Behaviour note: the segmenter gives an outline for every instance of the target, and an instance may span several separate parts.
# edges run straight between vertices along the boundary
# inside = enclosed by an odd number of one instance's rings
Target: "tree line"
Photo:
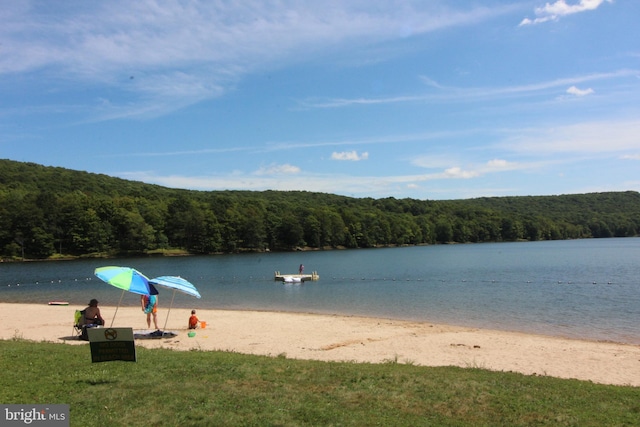
[[[194,254],[229,253],[245,251],[283,251],[301,248],[367,248],[383,246],[451,243],[553,240],[566,239],[638,236],[640,229],[640,194],[635,191],[549,196],[499,197],[443,201],[385,198],[354,198],[329,194],[298,191],[198,191],[175,189],[78,171],[0,159],[0,256],[4,259],[44,259],[56,256],[95,256],[140,254],[169,250],[178,250]]]

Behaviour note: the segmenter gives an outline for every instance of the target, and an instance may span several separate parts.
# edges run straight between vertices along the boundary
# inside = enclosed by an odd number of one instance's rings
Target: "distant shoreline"
[[[43,259],[32,258],[18,259],[10,259],[4,258],[0,259],[0,263],[27,262],[68,261],[87,259],[114,259],[119,258],[123,259],[141,257],[194,257],[224,255],[230,255],[280,253],[311,252],[350,250],[364,250],[394,248],[459,245],[492,243],[493,244],[527,242],[535,243],[550,240],[541,240],[531,241],[524,239],[510,241],[488,242],[468,242],[464,243],[456,242],[437,243],[433,244],[426,243],[410,244],[395,244],[377,245],[366,248],[350,248],[342,246],[317,248],[308,246],[294,248],[290,250],[250,249],[242,249],[232,252],[217,252],[205,254],[196,254],[187,252],[183,250],[165,250],[146,253],[114,254],[80,255],[81,256],[65,255],[55,256]],[[595,239],[592,237],[577,239],[556,239],[552,241],[586,240]],[[640,236],[631,236],[627,238],[640,237]],[[611,239],[622,237],[610,237]]]
[[[125,258],[147,257],[151,258],[156,257],[191,257],[225,255],[234,255],[264,253],[279,253],[302,252],[340,250],[375,249],[380,248],[405,247],[418,246],[428,246],[425,244],[418,244],[414,245],[381,245],[371,248],[347,248],[342,246],[336,247],[312,248],[314,247],[302,247],[289,250],[272,250],[242,249],[232,252],[218,252],[206,254],[197,254],[191,253],[181,250],[170,250],[146,253],[118,254],[100,254],[92,256],[86,255],[77,256],[69,255],[63,255],[51,257],[43,259],[29,258],[21,259],[0,259],[0,263],[25,262],[67,261],[86,259],[104,259]]]

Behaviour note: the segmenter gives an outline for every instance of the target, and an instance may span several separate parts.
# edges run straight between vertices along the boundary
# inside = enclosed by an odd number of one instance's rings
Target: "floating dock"
[[[315,281],[319,280],[319,275],[315,271],[310,274],[282,274],[277,270],[274,275],[274,281],[280,281],[288,283],[293,282]]]

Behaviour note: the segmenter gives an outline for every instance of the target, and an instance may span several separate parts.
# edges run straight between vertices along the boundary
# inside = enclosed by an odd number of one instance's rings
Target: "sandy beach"
[[[511,371],[525,374],[577,379],[606,384],[640,386],[640,346],[605,342],[574,340],[545,336],[416,322],[344,316],[248,311],[214,310],[198,310],[198,317],[207,322],[206,328],[196,330],[195,337],[188,337],[187,322],[190,313],[188,309],[172,308],[167,319],[167,308],[159,307],[158,322],[160,328],[178,334],[172,338],[135,340],[137,346],[178,350],[215,350],[312,360],[382,363],[392,361],[424,366],[446,366],[475,367],[498,371]],[[46,341],[76,345],[89,345],[84,341],[78,340],[73,334],[73,315],[78,306],[50,306],[46,304],[16,304],[0,303],[0,339],[19,338],[36,341]],[[112,327],[132,327],[136,333],[149,332],[145,316],[138,307],[119,307],[101,307],[102,313],[109,327],[115,315]]]

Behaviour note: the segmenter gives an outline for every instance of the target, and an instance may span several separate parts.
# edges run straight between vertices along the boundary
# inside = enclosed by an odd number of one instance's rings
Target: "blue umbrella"
[[[160,276],[149,281],[152,285],[157,285],[171,289],[175,291],[179,291],[188,295],[194,296],[199,299],[202,297],[194,285],[185,279],[181,277],[177,276]]]
[[[112,325],[125,292],[126,291],[142,295],[146,295],[151,294],[151,289],[149,283],[149,279],[143,274],[133,268],[128,267],[110,266],[100,267],[95,269],[94,274],[99,278],[109,284],[122,290],[121,296],[110,326]]]
[[[173,295],[163,330],[166,328],[170,311],[172,306],[176,291],[178,291],[195,297],[199,299],[202,297],[194,285],[185,279],[178,276],[161,276],[150,280],[149,283],[152,285],[158,285],[173,290]]]

